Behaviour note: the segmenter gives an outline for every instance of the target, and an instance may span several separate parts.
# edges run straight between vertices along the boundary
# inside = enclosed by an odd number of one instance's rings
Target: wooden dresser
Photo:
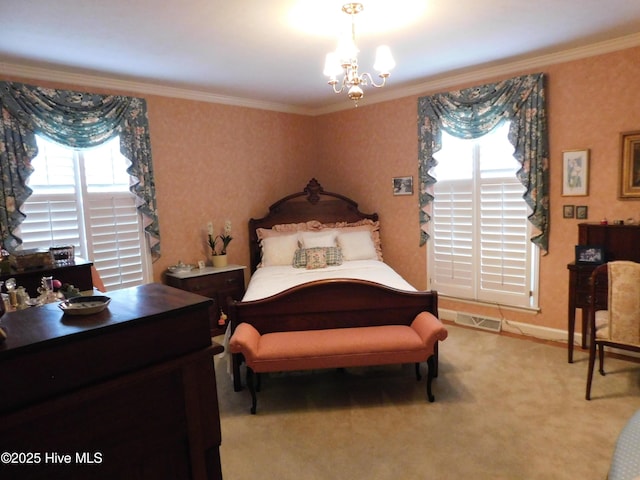
[[[15,278],[19,286],[24,286],[31,297],[38,297],[37,288],[41,286],[42,277],[47,276],[52,276],[64,283],[72,284],[81,291],[93,291],[93,284],[91,272],[92,263],[76,257],[74,265],[69,265],[36,269],[20,272],[13,272],[0,275],[0,281],[5,281],[9,278]]]
[[[580,223],[578,227],[578,245],[600,246],[604,248],[607,261],[622,260],[631,260],[640,263],[640,225],[605,225],[590,223]],[[582,309],[582,348],[587,348],[587,328],[589,297],[589,283],[591,274],[597,265],[587,264],[579,264],[572,262],[567,265],[569,272],[568,325],[568,362],[573,363],[573,344],[575,332],[575,324],[576,308]]]
[[[90,316],[67,316],[54,304],[5,314],[0,321],[9,336],[0,346],[0,452],[8,452],[0,464],[0,478],[45,479],[91,478],[96,479],[134,478],[139,479],[221,479],[219,448],[221,437],[213,355],[222,351],[222,346],[210,342],[208,309],[211,299],[159,284],[148,285],[107,293],[112,300],[107,310]]]

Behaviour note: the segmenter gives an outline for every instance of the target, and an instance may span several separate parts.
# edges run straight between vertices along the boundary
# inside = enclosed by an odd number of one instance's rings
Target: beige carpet
[[[258,414],[249,415],[250,398],[249,391],[234,392],[224,364],[216,359],[222,433],[221,457],[224,480],[275,479],[361,480],[458,479],[605,479],[615,442],[624,424],[640,406],[640,365],[615,358],[606,358],[607,376],[595,375],[591,402],[584,400],[587,363],[587,353],[577,349],[574,364],[567,364],[565,347],[449,325],[449,338],[440,345],[440,373],[433,385],[436,402],[427,403],[424,380],[417,384],[412,366],[395,366],[339,371],[319,371],[265,376],[258,397]]]

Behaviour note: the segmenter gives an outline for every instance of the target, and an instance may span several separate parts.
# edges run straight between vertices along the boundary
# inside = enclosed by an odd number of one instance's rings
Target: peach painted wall
[[[385,260],[420,290],[427,287],[426,248],[419,246],[417,196],[392,196],[391,179],[395,176],[417,176],[417,96],[345,110],[317,117],[311,117],[127,92],[109,92],[141,96],[147,99],[162,239],[162,257],[154,265],[154,280],[161,281],[164,270],[179,260],[189,263],[205,258],[205,223],[211,219],[221,229],[226,218],[232,221],[234,239],[228,251],[231,263],[248,264],[247,219],[264,215],[269,204],[287,194],[301,190],[311,177],[316,177],[326,190],[350,195],[364,212],[379,212],[382,224],[382,238]],[[640,129],[640,97],[637,93],[640,76],[640,47],[537,69],[547,74],[551,169],[551,229],[549,254],[540,260],[540,313],[507,312],[508,319],[552,328],[566,329],[567,263],[572,260],[578,221],[562,219],[562,204],[588,205],[590,221],[632,217],[640,222],[640,201],[619,201],[616,195],[618,172],[620,132]],[[561,197],[561,159],[563,150],[585,148],[592,152],[589,197]],[[475,307],[442,299],[441,307],[500,317],[505,313],[486,307]],[[105,91],[95,88],[13,78],[27,83],[97,92]],[[491,77],[473,84],[498,80]]]
[[[640,47],[626,50],[550,66],[508,76],[543,71],[547,76],[547,99],[550,145],[551,199],[551,218],[549,254],[541,258],[539,313],[500,310],[442,299],[440,303],[441,308],[472,312],[541,326],[566,330],[567,291],[568,273],[565,265],[573,259],[578,220],[562,219],[562,204],[588,205],[589,221],[598,221],[604,217],[611,220],[633,218],[640,223],[640,201],[617,199],[618,166],[620,155],[620,132],[640,130]],[[331,187],[344,192],[351,192],[366,210],[374,210],[380,213],[385,260],[418,288],[427,288],[426,249],[418,247],[418,221],[417,196],[393,197],[391,189],[391,178],[395,176],[417,175],[417,96],[329,114],[318,118],[319,148],[323,177],[331,178]],[[589,195],[585,197],[561,197],[562,150],[589,149],[591,154]],[[472,84],[490,83],[498,78],[488,78]],[[472,86],[467,84],[453,87],[448,90]],[[438,92],[425,91],[421,96]]]
[[[99,93],[113,93],[144,97],[147,103],[161,237],[161,257],[153,265],[153,280],[161,282],[167,267],[178,262],[192,263],[210,258],[206,244],[206,223],[213,221],[215,229],[221,231],[227,218],[231,221],[233,240],[228,249],[229,263],[248,265],[249,256],[247,223],[250,217],[262,217],[274,201],[292,192],[301,190],[317,170],[315,160],[315,141],[312,117],[204,102],[125,92],[108,91],[94,87],[62,84],[36,80],[5,77],[3,79],[56,88],[66,88]],[[248,268],[244,275],[248,279]]]
[[[231,220],[233,240],[228,249],[229,263],[249,265],[247,221],[251,218],[266,215],[268,206],[294,189],[301,190],[315,171],[313,159],[313,119],[309,117],[231,106],[158,97],[147,97],[162,240],[162,256],[154,265],[154,278],[159,282],[165,269],[180,260],[186,263],[194,263],[201,259],[208,259],[208,248],[206,242],[206,223],[212,221],[217,232],[221,232],[226,219]]]

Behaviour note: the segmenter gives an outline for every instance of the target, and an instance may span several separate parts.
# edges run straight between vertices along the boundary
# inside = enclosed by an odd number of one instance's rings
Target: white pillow
[[[371,236],[371,232],[367,231],[354,231],[356,232],[343,233],[339,233],[337,238],[338,244],[342,251],[344,261],[357,260],[368,260],[370,259],[377,260],[378,256]]]
[[[311,248],[334,247],[336,246],[336,242],[337,232],[334,230],[330,230],[326,231],[316,232],[304,231],[300,233],[302,246],[304,248]]]
[[[295,252],[298,247],[298,234],[296,234],[269,237],[263,239],[261,243],[262,249],[262,257],[261,266],[272,266],[291,265]]]

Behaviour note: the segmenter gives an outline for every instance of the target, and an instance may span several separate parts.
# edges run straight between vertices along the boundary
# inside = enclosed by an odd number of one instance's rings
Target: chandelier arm
[[[338,89],[337,90],[336,85],[338,82],[327,82],[331,85],[334,92],[334,93],[339,94],[343,92],[345,88],[345,84],[344,79],[342,80],[340,89]]]
[[[378,75],[382,78],[382,82],[378,84],[376,84],[372,76],[368,72],[364,72],[366,73],[361,74],[362,84],[367,85],[367,81],[364,79],[368,79],[368,83],[372,86],[376,88],[382,88],[386,83],[386,79],[389,75]]]

